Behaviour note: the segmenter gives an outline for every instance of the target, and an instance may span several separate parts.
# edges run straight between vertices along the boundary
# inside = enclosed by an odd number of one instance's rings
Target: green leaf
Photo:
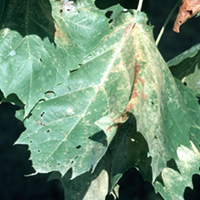
[[[50,175],[49,180],[55,179],[59,179],[63,186],[66,200],[71,199],[71,200],[94,199],[105,199],[105,197],[108,193],[112,192],[118,181],[122,176],[125,171],[132,167],[140,168],[140,172],[147,178],[151,180],[151,170],[150,165],[151,159],[147,157],[148,148],[147,143],[141,134],[136,132],[136,122],[132,114],[129,119],[123,124],[119,128],[108,149],[108,150],[98,164],[93,173],[87,172],[71,180],[70,179],[72,171],[70,170],[62,177],[58,172],[54,172]],[[96,197],[92,196],[96,194]],[[148,174],[149,177],[145,176]]]
[[[198,44],[196,45],[177,56],[171,60],[167,63],[170,68],[171,72],[172,72],[173,76],[177,78],[183,82],[193,91],[195,95],[199,95],[200,93],[200,69],[199,65],[200,59],[199,60],[200,54],[200,44]]]
[[[58,1],[51,0],[37,1],[31,1],[21,0],[17,1],[11,0],[7,0],[0,26],[0,68],[1,72],[0,87],[6,97],[14,92],[25,105],[25,116],[27,116],[34,106],[42,99],[49,99],[49,93],[59,95],[69,91],[70,85],[69,81],[70,71],[79,68],[85,57],[89,55],[94,47],[97,46],[102,37],[107,33],[104,29],[108,26],[108,20],[105,15],[105,11],[98,10],[91,1],[77,1],[76,5],[71,5],[70,10],[66,9],[66,6]]]
[[[200,109],[198,101],[196,97],[194,97],[193,93],[189,88],[184,86],[180,81],[175,79],[176,81],[177,86],[179,90],[180,91],[186,106],[187,106],[189,112],[187,113],[189,114],[192,121],[192,125],[189,131],[190,135],[190,139],[194,144],[199,151],[200,151],[200,145],[199,147],[200,141],[200,120],[199,122],[200,116]]]
[[[200,157],[200,153],[196,150],[193,151],[181,145],[177,150],[177,154],[180,161],[176,161],[177,165],[179,171],[175,171],[174,169],[170,168],[164,168],[161,175],[162,176],[163,184],[158,181],[157,181],[153,184],[155,188],[155,190],[159,192],[162,196],[165,199],[169,199],[174,200],[178,199],[183,200],[184,198],[183,196],[185,188],[188,187],[193,188],[192,183],[192,178],[193,174],[200,174],[199,169]]]
[[[107,33],[99,43],[98,47],[94,49],[91,55],[86,58],[78,70],[75,70],[70,73],[70,91],[59,96],[58,95],[36,105],[32,112],[30,117],[25,120],[26,131],[21,135],[15,144],[28,144],[31,152],[31,159],[36,173],[47,173],[53,171],[59,171],[63,175],[71,168],[73,169],[72,178],[92,169],[93,171],[98,162],[105,153],[111,140],[106,139],[105,135],[95,124],[96,121],[109,114],[116,113],[121,114],[124,110],[128,102],[134,78],[132,65],[127,64],[135,60],[130,51],[130,44],[124,33],[125,29],[134,19],[130,13],[125,14],[121,13],[115,20],[112,29],[108,23]]]
[[[31,152],[31,159],[33,163],[33,166],[37,173],[47,173],[53,171],[60,171],[63,176],[67,172],[69,168],[73,167],[73,177],[90,170],[93,165],[94,168],[101,157],[105,152],[106,146],[106,141],[103,143],[92,141],[89,137],[94,133],[100,132],[100,129],[93,124],[97,119],[101,118],[103,112],[106,112],[107,108],[106,100],[102,102],[103,93],[96,90],[92,87],[57,97],[39,104],[38,104],[32,112],[32,116],[25,120],[25,125],[27,129],[16,142],[18,144],[28,144]]]
[[[149,153],[148,155],[152,157],[152,164],[151,162],[153,177],[152,176],[153,182],[166,165],[167,161],[172,158],[177,159],[176,150],[180,144],[190,147],[189,138],[189,130],[192,124],[192,122],[185,104],[173,78],[165,62],[161,56],[154,41],[152,31],[152,27],[146,25],[147,18],[143,13],[137,12],[135,16],[137,22],[134,26],[134,23],[126,29],[128,34],[129,42],[132,46],[131,51],[135,61],[131,63],[135,71],[135,76],[134,85],[130,101],[125,109],[132,113],[136,117],[137,125],[137,130],[142,133],[148,144],[149,148]]]

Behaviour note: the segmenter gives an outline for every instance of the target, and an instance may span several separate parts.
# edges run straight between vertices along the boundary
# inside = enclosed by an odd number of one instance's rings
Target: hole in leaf
[[[42,117],[44,117],[42,116],[46,113],[45,112],[41,112],[43,113],[39,116]]]
[[[198,101],[199,105],[200,103],[200,97],[197,97]],[[200,145],[200,144],[199,143],[199,145]]]
[[[187,11],[191,16],[192,14],[192,10],[187,10]]]
[[[77,159],[79,156],[77,156],[73,159]]]
[[[77,149],[80,149],[81,147],[81,145],[76,146]]]
[[[105,9],[112,6],[117,4],[120,3],[119,0],[111,0],[113,1],[109,0],[95,0],[95,5],[100,9]]]
[[[108,22],[109,24],[113,22],[113,19],[110,19]]]
[[[113,12],[114,11],[107,11],[105,14],[106,17],[109,18],[110,18]]]

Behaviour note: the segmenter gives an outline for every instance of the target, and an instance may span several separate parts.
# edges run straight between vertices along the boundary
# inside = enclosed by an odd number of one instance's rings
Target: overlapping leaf
[[[65,198],[66,200],[71,199],[77,200],[88,199],[93,199],[97,198],[100,199],[104,199],[107,194],[113,191],[118,181],[122,176],[125,171],[132,167],[137,167],[146,179],[151,180],[151,169],[150,167],[151,159],[147,157],[148,148],[147,143],[141,134],[136,132],[136,122],[132,114],[129,119],[123,124],[119,127],[118,131],[110,145],[108,150],[97,166],[92,174],[87,172],[72,180],[70,180],[71,175],[71,171],[67,172],[67,173],[63,178],[59,173],[55,172],[50,175],[49,180],[55,179],[59,179],[62,183],[64,188]],[[115,192],[113,195],[117,195]],[[96,194],[96,197],[92,196]]]
[[[192,181],[192,176],[195,174],[199,174],[200,158],[199,148],[200,140],[200,123],[199,125],[200,111],[199,106],[196,99],[193,95],[188,88],[183,86],[180,81],[177,80],[176,83],[188,108],[189,114],[193,122],[191,127],[189,131],[190,131],[191,149],[189,149],[183,146],[178,147],[177,153],[178,157],[176,161],[176,165],[164,169],[161,174],[162,179],[163,183],[162,183],[157,180],[154,184],[155,190],[159,192],[163,197],[165,199],[183,199],[185,188],[188,187],[193,188]]]
[[[193,188],[192,182],[192,178],[193,174],[200,174],[199,169],[200,158],[200,154],[197,150],[196,152],[189,149],[183,146],[180,146],[177,151],[179,161],[176,161],[177,165],[179,171],[169,168],[165,168],[163,171],[161,177],[162,175],[163,184],[157,181],[154,184],[155,190],[159,192],[163,197],[165,199],[171,199],[173,200],[178,199],[183,200],[184,198],[183,196],[185,188],[188,187]]]
[[[138,131],[143,134],[149,146],[149,155],[152,159],[153,182],[165,166],[168,160],[177,157],[176,152],[177,147],[182,144],[188,147],[190,146],[189,141],[189,129],[192,123],[186,106],[170,72],[165,62],[158,51],[152,36],[152,28],[146,25],[146,18],[144,14],[138,12],[136,16],[138,24],[129,25],[126,30],[129,42],[132,46],[131,53],[136,60],[130,64],[134,67],[135,73],[134,87],[132,93],[130,101],[125,110],[133,113],[136,118]]]
[[[171,60],[167,63],[173,75],[174,76],[183,82],[193,91],[195,95],[199,95],[200,93],[200,65],[199,67],[200,59],[200,44],[198,44],[196,45],[177,56]]]
[[[200,116],[200,109],[198,101],[196,97],[194,97],[193,92],[187,87],[183,86],[180,81],[175,79],[180,92],[181,92],[182,96],[187,107],[189,112],[190,117],[192,121],[192,125],[189,131],[190,133],[190,139],[195,146],[198,150],[199,152],[200,150],[200,120],[199,122]]]

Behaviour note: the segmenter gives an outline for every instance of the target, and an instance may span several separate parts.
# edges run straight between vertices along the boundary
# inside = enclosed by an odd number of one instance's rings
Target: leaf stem
[[[139,0],[138,7],[137,6],[137,11],[141,11],[142,6],[143,2],[143,0]]]
[[[162,27],[156,40],[156,44],[157,46],[160,40],[167,25],[170,19],[174,13],[176,9],[180,4],[182,0],[179,0],[175,5],[168,16],[163,26]]]

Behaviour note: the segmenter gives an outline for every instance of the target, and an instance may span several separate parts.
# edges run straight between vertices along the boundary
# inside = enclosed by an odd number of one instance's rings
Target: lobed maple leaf
[[[177,32],[178,33],[181,31],[179,30],[181,25],[187,21],[187,19],[191,18],[197,14],[200,10],[200,0],[183,0],[181,6],[179,8],[179,12],[177,16],[176,20],[174,24],[173,31]]]

